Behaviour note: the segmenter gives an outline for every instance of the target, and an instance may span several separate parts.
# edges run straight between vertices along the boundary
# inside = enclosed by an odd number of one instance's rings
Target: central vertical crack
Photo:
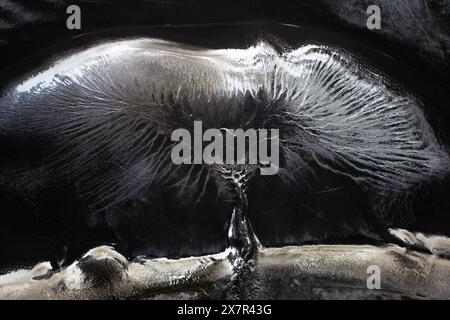
[[[257,258],[257,253],[263,248],[252,228],[251,224],[247,216],[247,209],[248,203],[246,193],[247,182],[254,171],[244,166],[240,167],[234,166],[230,168],[221,167],[219,171],[224,179],[229,183],[235,196],[235,200],[231,217],[228,233],[228,247],[229,253],[228,257],[233,269],[233,275],[230,286],[227,291],[227,298],[238,299],[251,299],[257,294],[258,288],[258,283],[254,267],[254,263]]]

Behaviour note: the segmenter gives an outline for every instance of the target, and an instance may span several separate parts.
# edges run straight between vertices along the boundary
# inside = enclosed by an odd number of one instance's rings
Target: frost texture
[[[397,93],[389,90],[385,84],[386,80],[363,68],[355,61],[326,47],[307,46],[286,55],[284,68],[280,68],[275,77],[286,88],[277,89],[277,94],[286,92],[290,107],[285,116],[298,128],[299,134],[286,139],[285,143],[290,152],[294,152],[298,149],[307,150],[316,161],[326,168],[349,176],[365,186],[386,189],[408,188],[436,174],[448,172],[449,168],[448,156],[438,144],[416,100],[404,93]],[[299,140],[299,135],[305,139]]]
[[[258,128],[270,126],[280,129],[281,151],[285,160],[281,170],[284,175],[298,178],[298,173],[308,169],[311,162],[338,173],[349,176],[365,188],[382,192],[407,189],[449,171],[449,157],[439,145],[416,100],[406,93],[394,91],[387,86],[387,80],[366,68],[350,55],[340,50],[325,46],[307,45],[280,55],[269,45],[262,43],[244,50],[233,49],[221,50],[186,49],[177,44],[151,39],[140,39],[102,44],[64,58],[52,66],[17,85],[0,102],[0,128],[14,135],[38,134],[49,138],[57,148],[38,170],[42,172],[51,170],[79,178],[79,191],[95,210],[101,210],[134,197],[145,198],[150,186],[164,182],[166,187],[172,184],[194,189],[202,195],[211,176],[211,169],[207,167],[174,167],[170,161],[170,134],[173,129],[192,126],[194,120],[202,120],[205,128],[217,127]]]

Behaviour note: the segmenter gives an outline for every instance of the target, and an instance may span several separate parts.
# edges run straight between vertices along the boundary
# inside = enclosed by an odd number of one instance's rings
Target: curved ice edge
[[[393,299],[403,298],[450,299],[450,261],[429,254],[412,251],[393,245],[378,247],[362,245],[319,245],[311,246],[272,248],[262,249],[254,259],[252,273],[258,286],[251,298],[262,299],[372,299],[386,298]],[[219,254],[178,259],[179,260],[138,258],[131,262],[111,248],[103,246],[92,249],[78,261],[58,272],[52,273],[50,263],[40,263],[30,270],[20,270],[0,276],[0,299],[75,299],[142,298],[149,299],[166,298],[211,299],[232,298],[226,294],[234,274],[233,269],[228,259],[228,251]],[[367,288],[368,267],[374,265],[380,267],[381,289],[371,290]]]

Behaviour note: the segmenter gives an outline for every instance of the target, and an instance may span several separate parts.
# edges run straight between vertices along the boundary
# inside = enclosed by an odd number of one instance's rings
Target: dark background
[[[371,38],[392,49],[398,58],[434,76],[444,82],[450,83],[450,1],[446,0],[277,0],[232,0],[228,1],[206,0],[139,0],[117,1],[91,0],[80,1],[54,0],[0,0],[0,71],[15,62],[50,45],[81,34],[111,28],[139,26],[261,21],[305,25],[321,25],[334,26],[360,33],[360,35]],[[71,4],[77,4],[81,7],[82,30],[66,30],[66,7]],[[370,4],[379,5],[382,11],[382,30],[369,31],[366,27],[367,9]]]

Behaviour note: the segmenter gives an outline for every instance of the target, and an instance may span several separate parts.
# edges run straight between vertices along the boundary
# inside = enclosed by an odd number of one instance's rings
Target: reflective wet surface
[[[76,298],[90,297],[189,298],[447,298],[449,214],[450,169],[446,96],[431,79],[419,89],[417,72],[384,53],[320,31],[280,25],[246,26],[144,30],[122,36],[91,35],[42,54],[31,62],[10,70],[3,79],[0,101],[0,201],[2,212],[0,240],[0,295],[6,298],[21,297]],[[193,121],[202,121],[205,128],[279,129],[280,133],[280,161],[277,176],[260,176],[261,165],[174,164],[170,159],[172,131],[180,127],[192,132]],[[367,290],[367,267],[374,264],[382,269],[382,290]],[[218,40],[199,37],[215,28],[225,34],[231,30],[242,32]],[[42,261],[49,261],[30,271],[16,271]],[[387,245],[395,241],[409,249]],[[108,244],[115,249],[96,248]]]
[[[163,259],[137,259],[129,263],[123,256],[108,248],[102,247],[92,250],[79,261],[57,273],[45,276],[48,271],[49,263],[38,265],[32,270],[18,271],[9,275],[0,277],[0,297],[4,299],[103,299],[107,298],[136,299],[236,299],[236,294],[245,299],[450,299],[449,291],[450,261],[432,256],[428,254],[409,251],[397,246],[381,248],[370,246],[326,246],[289,247],[274,249],[263,249],[253,258],[251,276],[236,287],[235,276],[228,252],[210,256],[186,258],[177,260]],[[381,289],[370,290],[367,288],[368,268],[371,264],[381,267]]]

